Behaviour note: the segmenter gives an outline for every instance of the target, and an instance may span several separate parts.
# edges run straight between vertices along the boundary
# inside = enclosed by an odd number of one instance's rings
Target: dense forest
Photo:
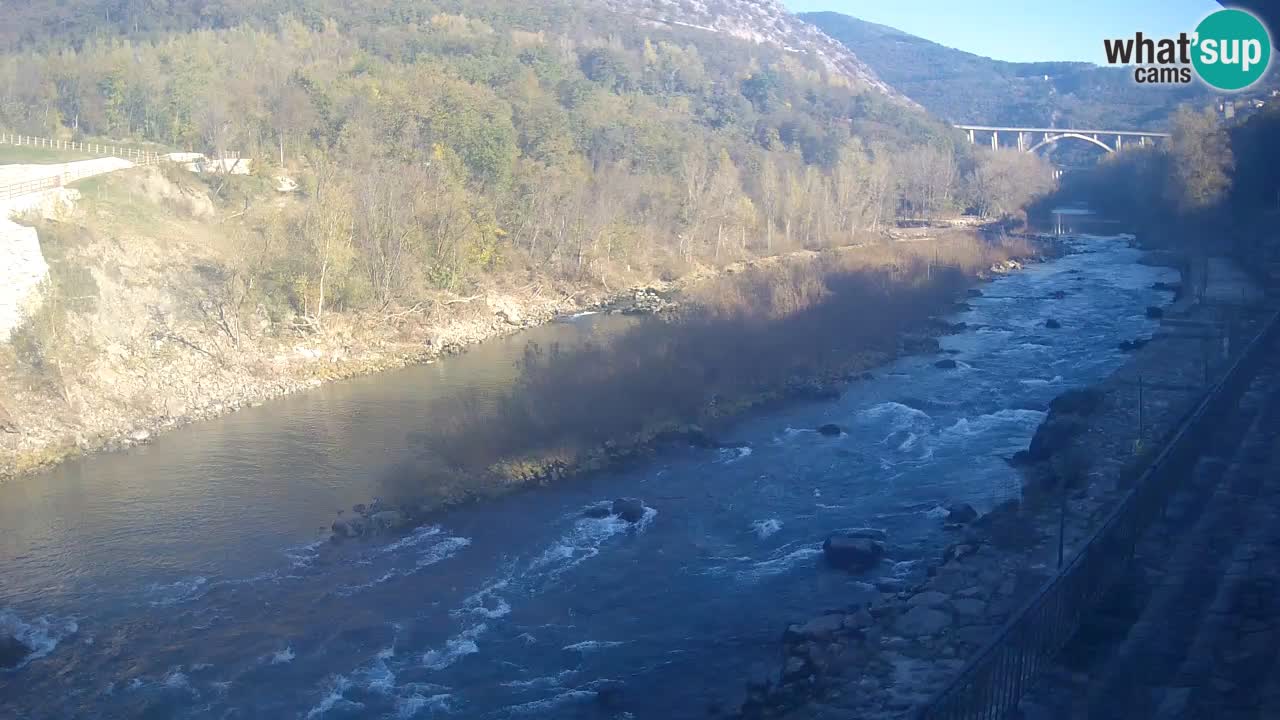
[[[1210,105],[1215,99],[1202,85],[1136,88],[1130,70],[1078,62],[1011,63],[952,49],[898,30],[837,13],[805,13],[803,17],[852,49],[880,76],[936,115],[955,123],[1043,127],[1068,127],[1114,129],[1164,129],[1175,109],[1182,103]]]
[[[298,200],[244,216],[252,226],[243,270],[255,292],[289,300],[294,309],[319,321],[327,308],[387,307],[438,289],[461,292],[491,278],[541,276],[618,288],[639,278],[680,274],[699,264],[721,264],[758,255],[855,243],[894,219],[971,210],[995,216],[1011,213],[1051,184],[1046,166],[1030,156],[972,149],[947,127],[917,109],[832,71],[814,58],[689,28],[641,24],[583,0],[512,3],[493,0],[372,0],[170,1],[30,3],[9,15],[0,39],[0,128],[61,138],[88,136],[252,157],[255,174],[296,176],[303,187]],[[236,189],[220,181],[214,189],[225,201]]]

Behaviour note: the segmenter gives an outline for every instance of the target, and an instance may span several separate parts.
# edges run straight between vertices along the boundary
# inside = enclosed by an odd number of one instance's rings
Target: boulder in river
[[[869,539],[852,537],[845,535],[832,535],[823,544],[824,556],[828,563],[835,567],[855,572],[861,572],[875,567],[885,555],[885,548],[881,543]]]
[[[382,531],[395,530],[404,527],[408,520],[402,511],[396,510],[384,510],[370,517],[373,526]]]
[[[844,431],[839,425],[833,424],[825,424],[816,429],[819,434],[830,437],[834,437],[842,435]]]
[[[918,604],[899,618],[895,626],[898,633],[908,638],[924,637],[937,635],[952,624],[952,617],[945,611]]]
[[[947,522],[953,524],[964,524],[971,523],[979,517],[978,513],[970,504],[959,504],[953,506],[948,509]]]
[[[606,518],[613,514],[612,509],[612,505],[606,501],[606,502],[594,504],[590,506],[583,511],[583,517],[595,519],[601,519]]]
[[[1044,322],[1044,327],[1048,329],[1059,329],[1062,327],[1061,323],[1057,320],[1053,318],[1049,318]]]
[[[958,363],[953,359],[947,358],[938,361],[934,363],[934,366],[940,369],[957,369]]]
[[[617,516],[630,523],[637,523],[643,519],[645,512],[645,507],[640,499],[630,498],[619,498],[614,501],[612,505],[612,514]]]
[[[1036,462],[1047,460],[1057,453],[1069,447],[1074,438],[1085,430],[1085,424],[1080,418],[1073,415],[1058,415],[1052,414],[1037,429],[1029,448],[1027,458]]]
[[[360,537],[366,534],[368,530],[368,523],[363,517],[355,516],[356,517],[342,518],[337,520],[332,524],[331,528],[334,538],[340,540]]]
[[[1145,315],[1149,319],[1161,319],[1164,315],[1164,311],[1162,308],[1154,306],[1147,306]]]
[[[25,643],[7,634],[0,634],[0,669],[14,669],[33,651]]]
[[[799,642],[813,640],[826,640],[844,629],[845,623],[845,614],[828,614],[813,619],[803,624],[794,624],[788,627],[784,639],[793,642]]]
[[[967,290],[968,297],[973,298],[983,297],[984,294],[982,290],[974,288]]]
[[[1130,341],[1126,340],[1119,343],[1118,347],[1121,351],[1130,352],[1138,350],[1144,347],[1150,340],[1141,338]]]
[[[1052,400],[1049,407],[1052,414],[1068,414],[1086,417],[1091,415],[1100,408],[1105,397],[1103,392],[1095,388],[1080,388],[1066,391]]]
[[[1066,291],[1058,290],[1050,294],[1051,299],[1066,299],[1067,295]]]

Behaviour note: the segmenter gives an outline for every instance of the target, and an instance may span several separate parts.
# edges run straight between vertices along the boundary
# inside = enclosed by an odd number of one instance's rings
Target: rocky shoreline
[[[147,348],[110,348],[102,375],[119,378],[117,387],[102,388],[110,393],[147,384],[146,378],[164,377],[165,395],[148,409],[80,403],[81,417],[69,430],[65,422],[55,422],[56,408],[35,410],[49,401],[28,390],[16,390],[8,400],[13,407],[33,409],[23,417],[0,407],[0,482],[41,471],[74,457],[100,452],[117,452],[152,441],[159,434],[331,382],[424,363],[464,352],[468,347],[551,322],[557,318],[588,311],[633,315],[677,315],[690,288],[705,280],[787,260],[789,255],[731,265],[715,272],[696,273],[681,280],[634,288],[608,296],[597,293],[568,294],[561,299],[494,295],[457,301],[483,308],[449,318],[428,330],[423,342],[404,342],[380,333],[363,331],[360,318],[344,318],[344,323],[325,332],[262,347],[242,346],[233,360],[188,352],[193,343],[178,332],[154,337]],[[822,378],[798,378],[783,392],[748,398],[719,407],[709,420],[732,416],[781,400],[832,396],[834,385],[858,378],[865,370],[893,359],[891,355],[872,354]],[[496,464],[494,485],[535,484],[556,480],[571,471],[556,460]],[[624,439],[597,449],[580,462],[582,469],[593,470],[652,451],[656,437]],[[1021,261],[1039,261],[1059,251],[1061,246],[1046,236],[1041,252],[1034,257],[1007,261],[974,278],[980,280],[1021,267]],[[904,352],[929,351],[909,337],[904,340]],[[801,262],[816,260],[819,254],[806,251],[792,254]],[[657,434],[681,430],[670,426]],[[857,251],[858,245],[835,252]]]
[[[906,588],[881,587],[879,596],[868,604],[847,605],[790,626],[782,638],[779,666],[758,672],[746,682],[745,697],[732,716],[743,718],[899,718],[926,702],[950,682],[974,654],[1051,578],[1059,564],[1059,527],[1062,532],[1063,558],[1069,559],[1127,491],[1160,444],[1202,396],[1206,381],[1200,336],[1177,331],[1184,323],[1213,322],[1215,309],[1180,300],[1160,314],[1174,319],[1171,328],[1130,346],[1131,359],[1097,387],[1071,390],[1057,397],[1027,450],[1010,459],[1024,473],[1023,499],[1008,501],[980,518],[967,507],[953,508],[943,531],[950,537],[940,555],[927,562],[927,579]],[[828,564],[855,572],[879,564],[885,553],[880,538],[841,537],[824,545]],[[1262,319],[1247,313],[1237,321],[1240,335],[1249,338]],[[861,562],[850,564],[846,555],[830,549],[859,542]],[[1227,367],[1229,357],[1220,357],[1211,369],[1210,379]],[[1180,287],[1157,284],[1157,288],[1181,299]]]
[[[762,411],[788,403],[833,401],[839,398],[848,384],[874,379],[873,370],[901,357],[942,353],[938,337],[965,331],[966,323],[950,323],[934,316],[919,327],[900,334],[893,352],[866,352],[847,358],[840,364],[827,366],[821,374],[794,378],[779,390],[734,399],[706,408],[698,424],[673,423],[657,427],[643,435],[613,439],[572,459],[561,456],[500,461],[491,466],[484,475],[467,477],[464,490],[451,495],[414,499],[396,504],[394,508],[410,519],[409,527],[430,521],[434,513],[459,504],[487,499],[641,461],[652,456],[663,447],[677,445],[714,450],[740,448],[740,444],[724,441],[718,435],[726,425],[748,413]],[[1002,274],[1022,269],[1026,264],[1045,261],[1061,255],[1065,248],[1061,243],[1047,239],[1042,250],[1034,256],[1008,260],[997,264],[975,280],[989,281]],[[379,533],[377,525],[371,522],[364,525],[368,532],[350,534],[335,524],[331,537],[337,541]],[[840,435],[844,430],[835,424],[814,428],[821,435]]]

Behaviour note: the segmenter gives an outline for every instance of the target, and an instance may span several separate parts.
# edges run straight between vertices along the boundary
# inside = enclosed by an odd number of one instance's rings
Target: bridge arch
[[[1047,136],[1040,142],[1028,148],[1027,152],[1033,153],[1045,146],[1055,144],[1061,140],[1070,138],[1084,141],[1096,145],[1109,154],[1117,151],[1112,147],[1092,136],[1071,132],[1067,132],[1056,135]]]

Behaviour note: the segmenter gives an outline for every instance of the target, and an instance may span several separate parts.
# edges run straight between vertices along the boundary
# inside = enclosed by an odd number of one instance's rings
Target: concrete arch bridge
[[[1131,145],[1145,146],[1170,137],[1168,133],[1141,131],[1095,130],[1087,129],[1006,127],[969,125],[955,125],[959,129],[965,131],[970,142],[976,144],[980,137],[988,137],[993,150],[1006,146],[1026,152],[1035,152],[1045,147],[1054,145],[1063,140],[1081,141],[1095,145],[1107,153],[1115,153]],[[1002,137],[1013,138],[1013,142],[1002,141]]]

